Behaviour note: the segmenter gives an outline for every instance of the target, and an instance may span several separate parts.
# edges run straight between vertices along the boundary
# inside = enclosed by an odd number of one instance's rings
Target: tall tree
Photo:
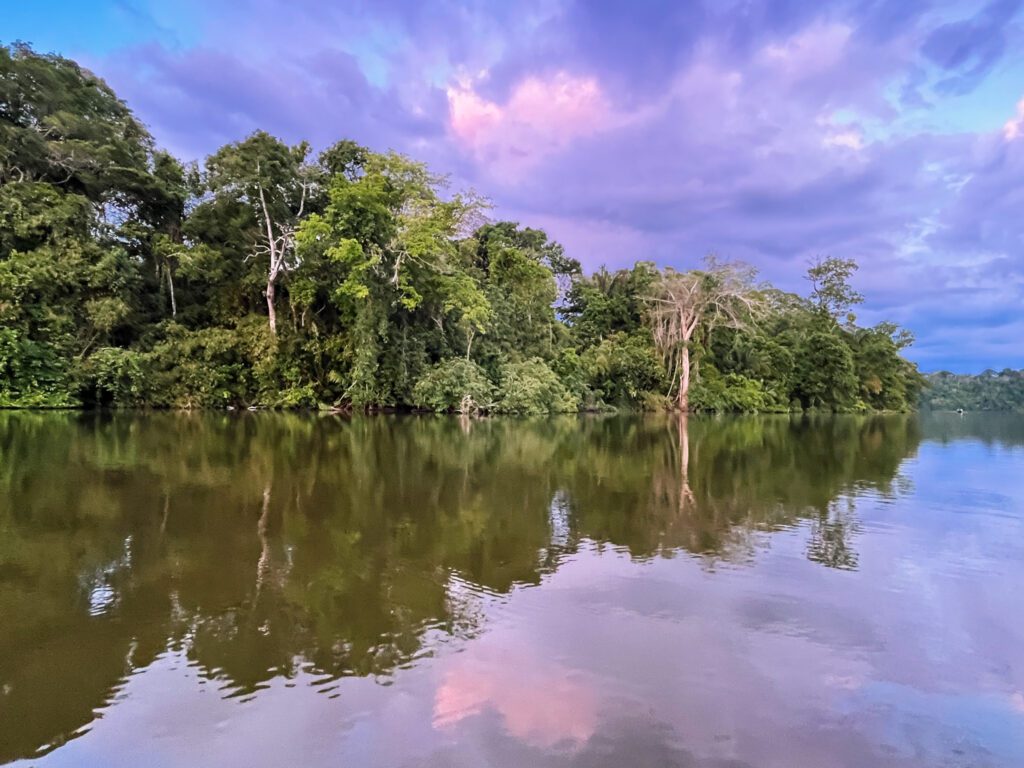
[[[400,401],[409,396],[430,355],[430,349],[450,347],[449,328],[459,334],[459,345],[471,353],[473,337],[486,328],[491,313],[487,299],[460,254],[459,243],[479,224],[483,202],[474,196],[459,194],[443,199],[445,179],[429,172],[425,166],[394,153],[364,155],[359,173],[347,171],[351,147],[340,145],[331,162],[337,168],[329,184],[328,202],[322,212],[309,217],[299,233],[301,253],[321,253],[334,268],[333,303],[351,325],[347,345],[353,368],[345,392],[359,404]],[[428,330],[433,325],[441,338],[433,338]]]
[[[104,82],[75,63],[58,56],[37,54],[25,45],[0,46],[0,330],[0,402],[63,404],[76,402],[88,356],[100,348],[126,346],[134,340],[139,318],[140,265],[133,257],[126,233],[126,223],[141,222],[144,197],[153,190],[152,140],[144,128]]]
[[[602,266],[588,277],[579,277],[572,282],[562,314],[571,325],[578,343],[584,346],[595,345],[608,336],[619,333],[632,334],[639,332],[646,333],[644,326],[646,300],[659,276],[658,270],[653,262],[638,262],[630,269],[623,269],[612,273]]]
[[[738,328],[743,326],[755,310],[757,300],[754,279],[756,272],[749,266],[736,263],[723,263],[709,257],[704,269],[680,273],[668,267],[648,298],[648,310],[655,344],[666,360],[666,364],[678,377],[677,403],[681,411],[688,411],[693,357],[693,342],[698,331],[706,333],[723,326]]]
[[[812,285],[811,300],[822,313],[830,315],[837,320],[844,315],[848,324],[852,325],[855,319],[851,311],[854,306],[863,302],[863,296],[852,287],[850,280],[859,267],[854,260],[832,257],[822,258],[818,257],[808,269],[805,277]]]
[[[242,202],[251,207],[258,229],[251,255],[266,264],[265,298],[270,332],[277,336],[276,290],[281,279],[298,265],[295,238],[296,229],[309,211],[310,198],[316,192],[317,172],[307,161],[310,146],[304,141],[292,148],[264,131],[257,131],[243,141],[225,146],[206,161],[206,183],[213,194]]]
[[[140,188],[149,185],[149,161],[153,142],[147,131],[104,81],[72,61],[56,55],[40,55],[21,43],[8,47],[0,46],[0,182],[50,182],[67,192],[80,194],[99,204],[128,203]]]
[[[857,374],[852,352],[843,335],[819,326],[802,338],[795,355],[795,392],[805,407],[844,411],[854,407],[858,388]]]

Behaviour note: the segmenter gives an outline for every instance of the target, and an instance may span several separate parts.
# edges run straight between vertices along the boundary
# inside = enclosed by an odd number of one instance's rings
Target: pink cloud
[[[1007,141],[1011,141],[1023,135],[1024,135],[1024,97],[1017,103],[1017,110],[1015,116],[1006,122],[1003,129],[1004,136]]]
[[[451,728],[465,720],[491,709],[499,714],[510,734],[536,748],[549,748],[566,742],[577,747],[587,741],[597,728],[598,702],[594,691],[573,678],[567,670],[552,662],[537,658],[532,654],[501,647],[492,659],[462,659],[447,671],[435,695],[433,727],[441,729]]]
[[[1017,691],[1011,695],[1010,699],[1011,707],[1018,713],[1024,714],[1024,693]]]
[[[450,129],[462,149],[471,153],[475,159],[502,175],[517,177],[544,157],[563,150],[575,140],[607,128],[612,121],[612,111],[599,83],[593,77],[575,77],[563,71],[550,76],[529,76],[517,83],[505,104],[498,104],[479,95],[471,82],[464,82],[448,89]]]

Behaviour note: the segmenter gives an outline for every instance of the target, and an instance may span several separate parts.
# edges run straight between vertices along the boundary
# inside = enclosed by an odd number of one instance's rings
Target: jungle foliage
[[[262,131],[225,146],[199,164],[185,164],[157,148],[146,130],[105,83],[72,61],[17,45],[0,48],[0,407],[139,406],[165,408],[281,407],[398,408],[530,414],[613,407],[723,411],[902,410],[916,405],[923,378],[900,354],[911,338],[891,324],[859,328],[850,309],[861,298],[850,286],[853,261],[822,259],[810,267],[808,299],[755,282],[752,269],[712,260],[683,273],[639,260],[632,269],[584,274],[579,263],[542,231],[486,218],[486,200],[452,190],[427,166],[395,153],[376,153],[345,139],[315,155],[305,142],[292,146]]]
[[[1001,371],[987,370],[977,375],[956,374],[945,371],[927,375],[928,386],[922,396],[921,407],[928,410],[951,411],[962,409],[966,411],[1011,411],[1024,412],[1024,370],[1005,369]]]

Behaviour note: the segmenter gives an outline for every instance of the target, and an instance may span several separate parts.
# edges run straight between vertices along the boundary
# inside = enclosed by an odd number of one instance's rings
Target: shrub
[[[644,395],[639,407],[644,411],[650,412],[669,411],[673,409],[674,405],[674,400],[663,393],[649,392]]]
[[[0,327],[0,407],[65,407],[79,404],[68,392],[68,375],[65,362],[52,346],[24,338],[16,329]]]
[[[587,350],[581,358],[589,386],[597,397],[610,404],[636,406],[644,402],[648,394],[660,390],[665,380],[664,368],[650,340],[649,334],[641,336],[616,333],[605,338],[597,345]]]
[[[170,324],[166,339],[155,345],[152,355],[154,367],[157,371],[153,402],[157,405],[191,408],[218,407],[234,404],[247,404],[254,390],[252,368],[248,351],[235,332],[227,328],[208,328],[200,330],[187,330],[178,325]]]
[[[312,409],[319,408],[321,405],[314,385],[308,383],[287,387],[276,393],[270,404],[278,408],[307,408]]]
[[[112,405],[120,407],[138,406],[145,403],[149,395],[148,384],[151,379],[147,356],[137,351],[113,347],[106,347],[98,350],[85,361],[81,374],[81,392],[83,401],[96,405]]]
[[[504,364],[501,369],[501,380],[499,388],[499,399],[495,410],[505,413],[520,415],[536,415],[552,413],[566,413],[578,410],[579,397],[570,392],[551,369],[540,358],[534,358],[524,362]]]
[[[775,409],[774,400],[765,389],[762,382],[733,373],[722,376],[713,366],[703,366],[699,380],[690,389],[690,404],[692,409],[721,412],[757,412]]]
[[[493,386],[480,366],[473,362],[464,358],[453,358],[439,363],[431,368],[417,382],[413,391],[413,397],[416,405],[438,412],[449,412],[468,413],[489,409],[494,392]]]

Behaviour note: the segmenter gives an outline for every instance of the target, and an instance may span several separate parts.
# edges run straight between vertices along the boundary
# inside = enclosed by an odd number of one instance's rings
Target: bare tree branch
[[[680,410],[688,410],[691,375],[695,372],[697,360],[691,360],[693,341],[698,330],[708,333],[718,327],[742,327],[756,313],[757,295],[754,283],[755,270],[745,264],[718,261],[709,257],[705,269],[681,272],[668,268],[647,298],[648,316],[654,341],[674,379],[678,376],[678,403]]]

